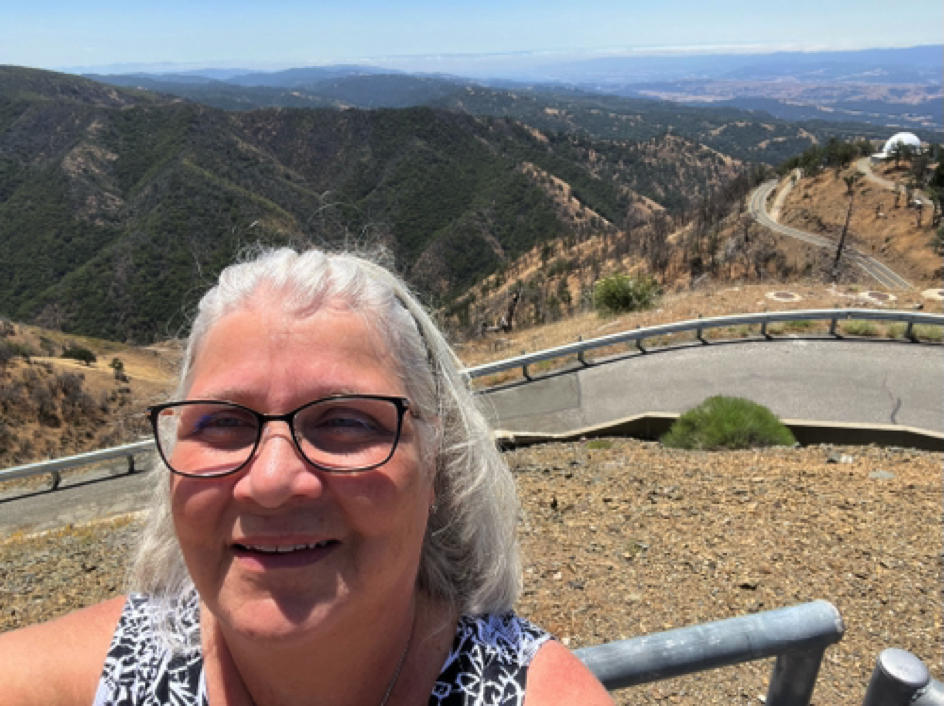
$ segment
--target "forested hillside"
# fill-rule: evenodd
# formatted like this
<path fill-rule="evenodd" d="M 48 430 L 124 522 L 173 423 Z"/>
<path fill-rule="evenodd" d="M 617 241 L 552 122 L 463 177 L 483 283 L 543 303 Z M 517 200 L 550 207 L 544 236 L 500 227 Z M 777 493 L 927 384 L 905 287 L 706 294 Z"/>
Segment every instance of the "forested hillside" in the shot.
<path fill-rule="evenodd" d="M 144 341 L 175 334 L 184 325 L 196 297 L 241 248 L 253 243 L 381 242 L 393 251 L 409 279 L 428 293 L 447 299 L 534 245 L 583 229 L 612 230 L 638 202 L 648 199 L 677 214 L 738 174 L 740 163 L 678 136 L 637 143 L 541 132 L 515 121 L 423 108 L 372 111 L 287 109 L 229 112 L 154 94 L 107 87 L 82 79 L 33 70 L 5 68 L 0 69 L 0 316 L 121 340 Z M 580 211 L 595 216 L 577 221 L 561 211 L 557 193 L 566 188 Z"/>

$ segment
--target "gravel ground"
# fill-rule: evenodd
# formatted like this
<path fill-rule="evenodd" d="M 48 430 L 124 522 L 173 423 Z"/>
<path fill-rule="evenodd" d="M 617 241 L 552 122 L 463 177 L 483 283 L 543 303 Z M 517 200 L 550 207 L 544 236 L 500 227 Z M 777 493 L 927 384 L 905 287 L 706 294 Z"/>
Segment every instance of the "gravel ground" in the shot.
<path fill-rule="evenodd" d="M 828 650 L 814 696 L 814 704 L 860 704 L 877 654 L 887 646 L 903 647 L 921 657 L 938 680 L 942 678 L 942 455 L 901 449 L 817 447 L 724 453 L 667 451 L 655 443 L 616 439 L 536 446 L 506 454 L 518 480 L 523 506 L 521 532 L 525 555 L 525 590 L 518 611 L 547 627 L 573 648 L 820 599 L 836 604 L 847 626 L 843 641 Z M 13 537 L 0 544 L 0 631 L 53 617 L 120 593 L 124 567 L 138 525 L 127 518 L 33 537 Z M 619 703 L 761 704 L 772 664 L 768 661 L 627 689 L 615 694 Z M 826 463 L 829 456 L 844 457 L 840 463 Z"/>

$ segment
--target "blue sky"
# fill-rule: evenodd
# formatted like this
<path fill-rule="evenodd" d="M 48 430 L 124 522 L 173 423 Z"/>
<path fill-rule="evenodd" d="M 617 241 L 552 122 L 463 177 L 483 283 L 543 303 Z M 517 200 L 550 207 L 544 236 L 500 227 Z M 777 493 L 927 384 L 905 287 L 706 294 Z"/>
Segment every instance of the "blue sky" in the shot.
<path fill-rule="evenodd" d="M 109 0 L 1 0 L 0 5 L 0 63 L 51 68 L 134 63 L 171 62 L 188 65 L 269 68 L 382 59 L 393 56 L 527 52 L 615 52 L 662 47 L 728 48 L 733 50 L 838 49 L 942 43 L 944 39 L 944 4 L 939 0 L 911 0 L 899 3 L 870 0 L 658 0 L 518 0 L 462 2 L 451 0 L 208 0 L 117 1 Z"/>

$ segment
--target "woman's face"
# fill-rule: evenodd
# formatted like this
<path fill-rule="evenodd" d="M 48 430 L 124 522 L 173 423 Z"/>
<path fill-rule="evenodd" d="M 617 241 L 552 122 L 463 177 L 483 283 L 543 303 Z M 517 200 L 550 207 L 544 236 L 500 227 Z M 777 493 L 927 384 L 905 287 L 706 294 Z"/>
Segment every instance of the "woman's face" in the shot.
<path fill-rule="evenodd" d="M 285 422 L 268 422 L 254 458 L 237 474 L 215 479 L 171 477 L 173 518 L 186 563 L 202 600 L 224 628 L 258 640 L 303 638 L 316 628 L 321 636 L 350 628 L 351 623 L 407 604 L 413 594 L 429 507 L 433 500 L 432 479 L 422 466 L 415 422 L 407 412 L 395 454 L 385 465 L 371 471 L 349 474 L 328 473 L 312 467 L 298 453 Z M 392 359 L 380 338 L 372 334 L 361 317 L 344 310 L 329 308 L 303 319 L 282 313 L 273 298 L 266 303 L 228 313 L 209 333 L 197 355 L 187 398 L 231 400 L 269 414 L 284 413 L 316 399 L 345 392 L 406 396 Z"/>

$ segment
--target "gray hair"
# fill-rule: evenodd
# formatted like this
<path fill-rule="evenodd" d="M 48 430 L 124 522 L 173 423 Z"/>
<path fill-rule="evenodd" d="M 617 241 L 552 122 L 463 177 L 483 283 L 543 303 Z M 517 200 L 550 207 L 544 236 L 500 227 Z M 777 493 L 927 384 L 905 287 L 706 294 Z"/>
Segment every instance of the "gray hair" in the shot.
<path fill-rule="evenodd" d="M 194 359 L 211 328 L 226 314 L 248 304 L 261 287 L 278 292 L 283 309 L 304 316 L 330 304 L 340 304 L 359 314 L 386 340 L 411 403 L 418 408 L 418 436 L 427 467 L 434 469 L 435 507 L 428 520 L 418 577 L 418 588 L 433 598 L 447 601 L 463 614 L 509 611 L 520 593 L 520 561 L 516 536 L 517 496 L 513 479 L 491 435 L 491 429 L 468 388 L 452 349 L 425 310 L 401 279 L 374 261 L 348 253 L 332 254 L 313 249 L 300 254 L 288 248 L 261 252 L 249 261 L 230 266 L 221 273 L 218 284 L 204 295 L 193 323 L 179 377 L 178 400 L 191 388 Z M 174 530 L 169 493 L 168 468 L 154 475 L 154 498 L 129 576 L 130 589 L 156 598 L 165 622 L 173 621 L 174 608 L 194 592 Z"/>

